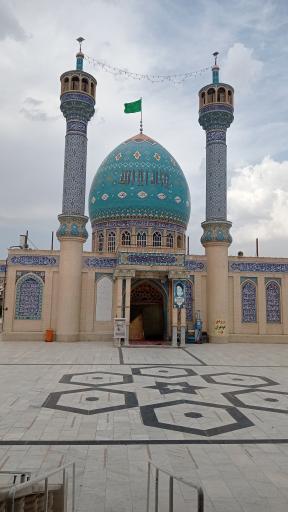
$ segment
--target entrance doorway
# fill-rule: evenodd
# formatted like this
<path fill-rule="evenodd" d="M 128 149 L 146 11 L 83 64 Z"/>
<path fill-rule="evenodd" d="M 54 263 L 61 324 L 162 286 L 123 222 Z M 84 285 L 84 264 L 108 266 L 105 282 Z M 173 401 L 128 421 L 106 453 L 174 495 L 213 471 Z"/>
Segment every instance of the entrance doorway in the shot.
<path fill-rule="evenodd" d="M 153 282 L 145 281 L 135 286 L 131 291 L 130 327 L 130 341 L 161 341 L 164 337 L 164 302 L 163 295 L 157 286 Z"/>

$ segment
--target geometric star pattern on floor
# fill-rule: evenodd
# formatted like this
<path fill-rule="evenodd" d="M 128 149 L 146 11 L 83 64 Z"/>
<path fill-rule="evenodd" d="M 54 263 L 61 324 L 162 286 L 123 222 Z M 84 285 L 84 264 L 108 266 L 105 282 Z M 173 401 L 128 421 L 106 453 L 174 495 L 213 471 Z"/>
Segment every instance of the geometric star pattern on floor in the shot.
<path fill-rule="evenodd" d="M 284 413 L 288 413 L 287 393 L 262 388 L 279 385 L 277 382 L 265 376 L 228 372 L 221 372 L 204 374 L 189 367 L 174 365 L 148 365 L 144 366 L 133 366 L 126 372 L 103 370 L 64 374 L 58 382 L 75 386 L 82 386 L 78 389 L 66 390 L 50 393 L 42 407 L 85 415 L 92 415 L 136 408 L 139 412 L 143 425 L 166 430 L 182 432 L 196 436 L 212 437 L 254 426 L 254 421 L 245 414 L 244 410 L 251 409 Z M 166 395 L 175 394 L 175 401 L 165 401 Z M 219 386 L 231 387 L 230 391 L 221 390 Z M 193 395 L 193 400 L 189 400 L 187 395 Z M 212 391 L 214 401 L 210 401 Z M 202 387 L 201 382 L 207 384 Z M 151 381 L 152 385 L 146 385 Z"/>

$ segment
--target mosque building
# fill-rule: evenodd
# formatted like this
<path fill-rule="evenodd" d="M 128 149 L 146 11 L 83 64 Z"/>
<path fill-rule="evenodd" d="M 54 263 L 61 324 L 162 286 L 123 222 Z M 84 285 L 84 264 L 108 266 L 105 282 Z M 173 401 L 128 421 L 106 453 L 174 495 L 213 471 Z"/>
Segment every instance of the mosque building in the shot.
<path fill-rule="evenodd" d="M 2 341 L 41 341 L 48 329 L 54 330 L 56 341 L 112 341 L 115 325 L 125 326 L 124 344 L 159 342 L 184 345 L 197 319 L 202 321 L 205 338 L 211 342 L 288 342 L 288 259 L 238 256 L 227 256 L 232 240 L 230 232 L 232 224 L 227 218 L 227 157 L 226 134 L 234 115 L 234 91 L 231 85 L 219 82 L 219 68 L 216 58 L 212 71 L 212 82 L 199 90 L 199 123 L 206 133 L 206 217 L 202 224 L 203 232 L 201 241 L 206 253 L 201 255 L 187 255 L 186 231 L 192 207 L 188 185 L 184 174 L 176 160 L 161 144 L 142 132 L 127 138 L 105 158 L 95 175 L 88 198 L 89 215 L 92 228 L 92 245 L 90 250 L 82 250 L 88 236 L 86 226 L 88 219 L 85 215 L 87 136 L 88 123 L 94 114 L 97 80 L 83 69 L 84 56 L 80 48 L 76 58 L 76 68 L 61 75 L 61 110 L 66 120 L 66 129 L 62 208 L 57 234 L 61 250 L 32 250 L 24 247 L 9 249 L 7 260 L 0 262 L 3 304 Z"/>

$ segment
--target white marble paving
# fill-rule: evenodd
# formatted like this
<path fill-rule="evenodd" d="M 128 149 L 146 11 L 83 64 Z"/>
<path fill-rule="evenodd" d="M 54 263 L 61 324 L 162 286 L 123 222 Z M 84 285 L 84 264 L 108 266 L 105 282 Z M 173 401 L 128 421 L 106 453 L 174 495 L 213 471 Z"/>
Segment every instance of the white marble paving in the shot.
<path fill-rule="evenodd" d="M 122 349 L 122 359 L 118 350 L 110 343 L 103 344 L 83 343 L 76 344 L 14 343 L 0 343 L 0 441 L 13 444 L 0 444 L 0 470 L 31 470 L 37 474 L 71 460 L 77 461 L 77 512 L 116 512 L 126 511 L 141 512 L 145 509 L 147 461 L 149 457 L 162 467 L 204 487 L 206 512 L 221 512 L 281 512 L 288 509 L 288 443 L 276 444 L 273 440 L 288 439 L 288 354 L 286 345 L 211 345 L 189 346 L 185 350 L 156 347 Z M 169 425 L 208 430 L 230 422 L 227 408 L 227 392 L 243 401 L 240 405 L 229 404 L 245 416 L 253 425 L 208 436 L 179 430 L 169 429 Z M 175 484 L 175 510 L 182 512 L 192 510 L 195 505 L 195 494 L 189 489 Z M 157 419 L 167 424 L 168 428 L 144 424 L 139 407 L 168 403 L 157 412 Z M 89 414 L 43 407 L 48 395 L 65 391 L 60 397 L 60 405 L 88 410 Z M 124 391 L 137 395 L 138 405 L 99 413 L 99 408 L 125 406 Z M 167 481 L 163 478 L 160 483 L 161 512 L 167 509 Z M 32 446 L 29 442 L 38 440 L 60 441 L 56 444 Z M 212 444 L 208 441 L 227 440 L 234 444 Z M 207 365 L 202 365 L 188 353 L 193 354 Z M 85 440 L 86 445 L 68 444 Z M 96 441 L 105 441 L 105 445 L 92 445 Z M 206 442 L 198 444 L 189 444 L 190 440 Z M 110 441 L 119 441 L 121 445 L 109 445 Z M 127 446 L 124 441 L 140 443 Z M 71 375 L 63 383 L 63 375 Z M 270 444 L 262 444 L 265 438 Z M 150 441 L 160 444 L 144 444 Z M 186 369 L 192 370 L 188 376 Z"/>

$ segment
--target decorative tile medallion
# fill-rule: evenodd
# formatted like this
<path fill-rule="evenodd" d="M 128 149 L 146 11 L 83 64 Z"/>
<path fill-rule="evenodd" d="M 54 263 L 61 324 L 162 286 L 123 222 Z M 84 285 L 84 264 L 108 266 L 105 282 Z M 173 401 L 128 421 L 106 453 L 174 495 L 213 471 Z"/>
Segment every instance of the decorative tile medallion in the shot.
<path fill-rule="evenodd" d="M 104 202 L 105 201 L 109 198 L 109 195 L 105 193 L 101 196 L 101 198 Z"/>
<path fill-rule="evenodd" d="M 118 197 L 121 199 L 125 199 L 123 198 L 127 197 L 127 193 L 123 191 L 121 191 L 118 193 Z"/>
<path fill-rule="evenodd" d="M 142 199 L 147 197 L 148 194 L 144 191 L 141 191 L 137 193 L 137 196 Z"/>
<path fill-rule="evenodd" d="M 163 193 L 159 193 L 158 195 L 157 193 L 157 197 L 161 200 L 164 200 L 166 197 L 167 196 Z"/>

